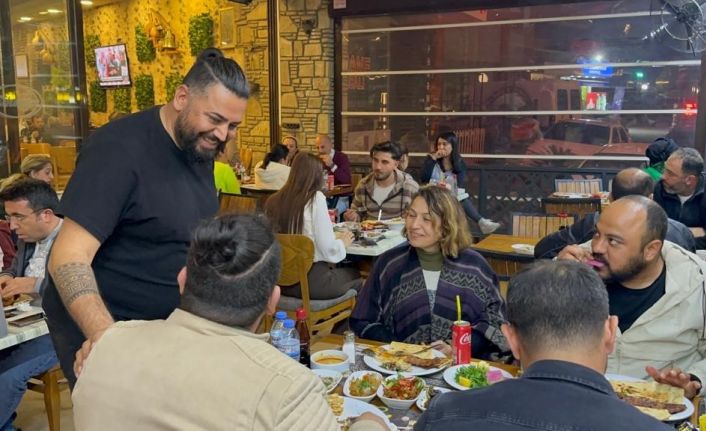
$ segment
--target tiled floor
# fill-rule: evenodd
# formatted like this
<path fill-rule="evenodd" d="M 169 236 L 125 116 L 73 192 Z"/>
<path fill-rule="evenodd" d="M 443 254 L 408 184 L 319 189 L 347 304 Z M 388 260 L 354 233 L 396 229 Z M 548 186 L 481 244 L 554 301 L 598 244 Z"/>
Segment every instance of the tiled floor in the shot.
<path fill-rule="evenodd" d="M 18 409 L 18 416 L 14 424 L 24 431 L 49 431 L 47 416 L 42 395 L 36 392 L 28 391 L 22 400 Z M 61 392 L 61 420 L 60 431 L 74 431 L 72 409 L 70 397 L 70 393 L 67 389 Z"/>

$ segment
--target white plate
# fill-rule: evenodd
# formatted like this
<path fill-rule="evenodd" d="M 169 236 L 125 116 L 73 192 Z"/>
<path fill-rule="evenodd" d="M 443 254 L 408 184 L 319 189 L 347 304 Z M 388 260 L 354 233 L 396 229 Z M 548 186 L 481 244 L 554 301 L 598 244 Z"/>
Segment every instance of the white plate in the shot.
<path fill-rule="evenodd" d="M 330 377 L 334 379 L 334 384 L 330 387 L 326 387 L 328 393 L 332 392 L 338 385 L 342 379 L 342 374 L 339 372 L 331 370 L 319 369 L 311 369 L 312 372 L 320 377 Z"/>
<path fill-rule="evenodd" d="M 679 421 L 690 418 L 694 411 L 694 405 L 688 398 L 684 397 L 684 403 L 686 407 L 686 410 L 675 414 L 672 414 L 665 422 Z M 612 380 L 633 381 L 645 381 L 639 378 L 623 375 L 606 373 L 605 378 L 610 381 Z"/>
<path fill-rule="evenodd" d="M 444 371 L 443 377 L 446 382 L 451 386 L 459 390 L 465 390 L 472 389 L 466 387 L 459 384 L 455 379 L 456 372 L 459 368 L 464 367 L 471 365 L 478 364 L 476 363 L 467 364 L 457 365 L 449 368 Z M 499 368 L 495 367 L 489 365 L 489 370 L 499 370 L 501 373 L 504 379 L 512 379 L 513 377 L 510 373 L 506 371 Z"/>
<path fill-rule="evenodd" d="M 441 371 L 445 367 L 427 369 L 414 366 L 411 367 L 410 371 L 403 372 L 399 372 L 387 369 L 381 366 L 381 363 L 374 357 L 367 355 L 365 355 L 363 359 L 364 363 L 372 369 L 381 373 L 391 375 L 399 373 L 404 376 L 421 376 L 430 375 Z M 442 358 L 446 356 L 443 353 L 435 349 L 431 349 L 435 358 Z M 383 348 L 389 348 L 391 345 L 384 345 Z"/>
<path fill-rule="evenodd" d="M 397 430 L 397 427 L 391 423 L 386 415 L 376 406 L 362 401 L 347 397 L 343 397 L 344 401 L 344 406 L 343 413 L 336 418 L 340 419 L 344 419 L 352 417 L 357 417 L 364 413 L 369 412 L 375 414 L 383 419 L 390 430 Z"/>
<path fill-rule="evenodd" d="M 534 246 L 529 244 L 512 244 L 511 247 L 516 253 L 530 255 L 534 255 Z"/>
<path fill-rule="evenodd" d="M 425 389 L 422 393 L 417 399 L 416 404 L 418 408 L 422 411 L 424 411 L 427 409 L 423 406 L 426 402 L 427 396 L 427 389 Z M 450 389 L 436 386 L 434 386 L 434 389 L 441 393 L 446 393 L 451 391 Z"/>
<path fill-rule="evenodd" d="M 592 197 L 592 194 L 588 193 L 565 192 L 554 192 L 552 196 L 556 197 L 573 199 L 584 198 L 588 198 Z"/>

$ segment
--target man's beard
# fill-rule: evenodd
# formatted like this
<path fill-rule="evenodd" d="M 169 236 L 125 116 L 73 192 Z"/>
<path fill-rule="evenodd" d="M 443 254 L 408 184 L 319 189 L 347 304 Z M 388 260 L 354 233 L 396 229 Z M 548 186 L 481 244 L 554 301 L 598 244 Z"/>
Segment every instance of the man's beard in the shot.
<path fill-rule="evenodd" d="M 384 181 L 388 179 L 392 173 L 393 172 L 388 172 L 390 173 L 374 173 L 375 180 L 380 181 Z"/>
<path fill-rule="evenodd" d="M 610 266 L 602 256 L 596 256 L 596 259 L 606 264 L 605 268 L 609 271 L 609 275 L 604 278 L 604 282 L 609 283 L 620 283 L 620 284 L 633 278 L 644 270 L 647 265 L 647 262 L 640 253 L 630 259 L 625 266 L 625 267 L 620 270 L 612 270 Z"/>
<path fill-rule="evenodd" d="M 190 126 L 186 120 L 187 115 L 186 111 L 178 114 L 175 123 L 175 138 L 179 146 L 185 153 L 188 160 L 193 163 L 205 163 L 213 161 L 219 153 L 223 151 L 227 141 L 221 141 L 211 133 L 203 132 L 197 132 L 194 128 Z M 199 148 L 198 143 L 200 139 L 210 140 L 218 143 L 214 150 Z"/>

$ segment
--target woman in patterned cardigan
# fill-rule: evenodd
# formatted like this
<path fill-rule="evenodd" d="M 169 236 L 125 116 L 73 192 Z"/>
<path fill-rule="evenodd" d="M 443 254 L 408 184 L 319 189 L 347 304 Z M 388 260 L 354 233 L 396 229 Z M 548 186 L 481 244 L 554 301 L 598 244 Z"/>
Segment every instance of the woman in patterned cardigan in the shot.
<path fill-rule="evenodd" d="M 350 325 L 357 335 L 363 338 L 387 342 L 430 343 L 435 342 L 448 352 L 452 331 L 452 324 L 457 318 L 455 296 L 460 295 L 462 306 L 462 319 L 472 323 L 472 351 L 474 357 L 487 357 L 493 353 L 506 352 L 510 349 L 499 327 L 504 321 L 504 303 L 499 292 L 497 277 L 483 257 L 470 248 L 471 240 L 463 209 L 451 193 L 437 186 L 428 186 L 418 190 L 406 214 L 404 233 L 410 244 L 392 249 L 379 257 L 358 298 L 356 306 L 350 319 Z"/>

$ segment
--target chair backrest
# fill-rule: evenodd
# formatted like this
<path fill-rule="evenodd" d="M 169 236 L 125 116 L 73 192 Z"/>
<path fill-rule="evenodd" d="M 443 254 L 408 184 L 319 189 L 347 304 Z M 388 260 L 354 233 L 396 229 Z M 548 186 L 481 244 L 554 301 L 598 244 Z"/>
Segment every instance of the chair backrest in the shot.
<path fill-rule="evenodd" d="M 353 173 L 352 176 L 352 187 L 354 191 L 357 186 L 358 184 L 362 179 L 363 175 L 358 173 Z"/>
<path fill-rule="evenodd" d="M 52 146 L 50 151 L 56 170 L 56 174 L 61 175 L 71 175 L 75 169 L 76 157 L 76 150 L 75 146 Z"/>
<path fill-rule="evenodd" d="M 252 149 L 248 148 L 241 148 L 239 152 L 240 158 L 241 163 L 246 170 L 249 175 L 251 172 L 252 165 L 253 153 Z"/>
<path fill-rule="evenodd" d="M 541 238 L 550 233 L 557 232 L 560 228 L 568 226 L 574 223 L 576 216 L 572 214 L 567 215 L 561 214 L 544 214 L 522 213 L 512 213 L 512 232 L 514 236 L 518 236 L 532 238 Z"/>
<path fill-rule="evenodd" d="M 21 149 L 25 149 L 27 154 L 51 154 L 51 145 L 47 143 L 23 143 L 20 145 Z"/>
<path fill-rule="evenodd" d="M 303 235 L 293 234 L 277 234 L 277 239 L 280 243 L 282 260 L 281 265 L 281 272 L 278 281 L 278 285 L 290 286 L 299 282 L 302 298 L 303 306 L 309 316 L 311 315 L 310 310 L 310 298 L 308 280 L 308 273 L 313 264 L 314 252 L 314 245 L 311 239 Z"/>
<path fill-rule="evenodd" d="M 555 179 L 555 192 L 582 193 L 598 193 L 602 191 L 602 179 L 583 179 L 579 180 L 571 179 Z"/>
<path fill-rule="evenodd" d="M 541 204 L 545 214 L 560 214 L 558 213 L 574 214 L 580 217 L 593 213 L 601 211 L 602 206 L 600 198 L 579 198 L 581 199 L 565 198 L 550 197 L 541 199 Z"/>
<path fill-rule="evenodd" d="M 263 197 L 259 196 L 244 195 L 225 193 L 219 193 L 219 208 L 218 215 L 227 214 L 254 214 L 261 210 L 263 202 L 262 201 Z"/>

